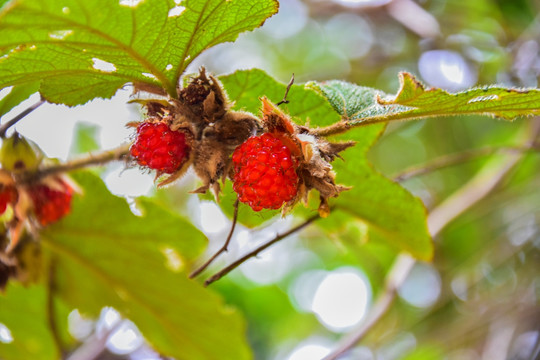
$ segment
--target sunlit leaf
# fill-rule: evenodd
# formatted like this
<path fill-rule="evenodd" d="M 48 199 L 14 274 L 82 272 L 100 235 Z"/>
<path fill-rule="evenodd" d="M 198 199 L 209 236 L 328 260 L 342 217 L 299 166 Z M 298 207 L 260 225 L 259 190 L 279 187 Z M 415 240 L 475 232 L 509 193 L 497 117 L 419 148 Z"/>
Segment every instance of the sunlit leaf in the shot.
<path fill-rule="evenodd" d="M 351 127 L 377 123 L 383 123 L 394 120 L 410 120 L 429 117 L 479 114 L 499 117 L 510 120 L 514 119 L 519 116 L 528 116 L 540 114 L 540 89 L 516 89 L 493 86 L 469 89 L 458 93 L 449 93 L 441 89 L 435 88 L 428 89 L 411 74 L 402 71 L 399 75 L 401 86 L 396 96 L 389 96 L 375 89 L 360 86 L 342 81 L 333 80 L 321 83 L 310 83 L 309 86 L 319 90 L 324 94 L 335 109 L 342 114 L 343 123 L 341 127 L 342 132 Z M 344 111 L 342 107 L 345 102 L 351 105 Z"/>
<path fill-rule="evenodd" d="M 392 106 L 385 106 L 378 103 L 377 98 L 386 95 L 382 92 L 372 88 L 357 85 L 343 81 L 337 80 L 332 80 L 321 83 L 309 82 L 308 86 L 323 94 L 327 99 L 337 113 L 341 115 L 342 119 L 351 124 L 355 124 L 369 118 L 383 118 L 391 116 L 391 114 L 399 113 L 408 110 L 406 107 L 394 105 Z"/>
<path fill-rule="evenodd" d="M 84 173 L 74 177 L 85 192 L 75 198 L 72 214 L 42 233 L 42 243 L 56 264 L 56 280 L 59 295 L 65 302 L 85 313 L 96 316 L 102 306 L 113 306 L 137 325 L 147 340 L 161 353 L 179 358 L 196 359 L 249 359 L 249 351 L 244 338 L 244 325 L 238 314 L 228 309 L 224 309 L 220 301 L 214 294 L 187 278 L 184 272 L 189 262 L 200 253 L 204 244 L 204 236 L 188 221 L 154 205 L 148 201 L 141 201 L 143 216 L 134 216 L 125 201 L 110 194 L 100 179 L 92 175 Z"/>
<path fill-rule="evenodd" d="M 277 0 L 266 0 L 254 2 L 246 0 L 225 1 L 219 0 L 186 0 L 178 7 L 173 0 L 148 0 L 136 2 L 112 2 L 105 0 L 82 2 L 74 0 L 20 0 L 10 2 L 0 11 L 0 30 L 3 35 L 0 40 L 0 87 L 41 82 L 41 93 L 48 101 L 72 105 L 81 104 L 96 97 L 110 98 L 117 89 L 127 83 L 141 83 L 160 86 L 171 95 L 175 95 L 177 81 L 186 68 L 200 52 L 219 43 L 235 40 L 240 32 L 252 30 L 261 25 L 265 19 L 277 11 Z"/>
<path fill-rule="evenodd" d="M 481 114 L 495 116 L 510 120 L 514 119 L 519 116 L 528 116 L 540 114 L 540 89 L 524 89 L 489 86 L 469 89 L 458 93 L 449 93 L 443 90 L 436 88 L 427 89 L 410 73 L 403 72 L 399 74 L 401 86 L 396 98 L 381 100 L 381 104 L 388 105 L 396 104 L 414 108 L 399 116 L 416 117 L 425 117 L 470 114 Z"/>

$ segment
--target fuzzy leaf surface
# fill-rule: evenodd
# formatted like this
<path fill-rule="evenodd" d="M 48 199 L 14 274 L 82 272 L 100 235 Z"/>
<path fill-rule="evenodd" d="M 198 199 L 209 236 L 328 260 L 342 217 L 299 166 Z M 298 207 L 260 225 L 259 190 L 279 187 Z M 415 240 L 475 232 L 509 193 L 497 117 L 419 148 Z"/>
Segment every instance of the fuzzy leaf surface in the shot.
<path fill-rule="evenodd" d="M 178 80 L 192 60 L 204 50 L 217 44 L 235 40 L 239 33 L 255 29 L 278 10 L 277 0 L 265 0 L 254 2 L 243 0 L 226 1 L 218 0 L 185 0 L 179 8 L 173 0 L 142 0 L 133 5 L 124 5 L 119 1 L 98 0 L 83 2 L 75 0 L 13 0 L 0 9 L 0 31 L 3 35 L 0 40 L 0 88 L 12 85 L 20 85 L 32 82 L 41 82 L 41 93 L 48 101 L 70 105 L 82 104 L 96 97 L 109 98 L 125 83 L 139 83 L 160 87 L 174 97 Z"/>
<path fill-rule="evenodd" d="M 49 256 L 56 264 L 55 281 L 58 295 L 65 303 L 95 317 L 103 306 L 113 306 L 136 324 L 150 344 L 163 354 L 181 359 L 249 359 L 250 355 L 245 339 L 244 324 L 238 313 L 224 308 L 219 298 L 193 281 L 187 279 L 184 270 L 191 261 L 201 253 L 206 242 L 205 236 L 188 221 L 145 200 L 141 202 L 143 216 L 134 215 L 125 201 L 110 194 L 100 179 L 87 173 L 76 174 L 75 179 L 85 192 L 74 199 L 72 213 L 60 222 L 46 229 L 42 234 L 42 243 Z"/>
<path fill-rule="evenodd" d="M 309 86 L 324 94 L 335 109 L 342 114 L 342 121 L 350 126 L 361 126 L 376 123 L 382 123 L 395 120 L 411 120 L 429 117 L 479 114 L 500 117 L 508 120 L 512 120 L 520 116 L 540 115 L 540 89 L 515 89 L 493 86 L 469 89 L 458 93 L 449 93 L 441 89 L 435 88 L 426 89 L 424 85 L 409 73 L 403 72 L 399 74 L 400 88 L 396 96 L 389 96 L 375 89 L 360 86 L 346 82 L 334 80 L 321 83 L 310 83 Z M 351 104 L 350 108 L 342 109 L 344 103 Z"/>

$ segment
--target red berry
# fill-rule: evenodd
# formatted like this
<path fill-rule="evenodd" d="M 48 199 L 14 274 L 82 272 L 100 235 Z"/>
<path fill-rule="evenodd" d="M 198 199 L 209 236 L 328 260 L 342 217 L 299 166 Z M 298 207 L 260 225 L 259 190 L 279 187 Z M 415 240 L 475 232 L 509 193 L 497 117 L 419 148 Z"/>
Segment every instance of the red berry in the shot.
<path fill-rule="evenodd" d="M 29 189 L 29 193 L 32 200 L 34 210 L 34 214 L 40 224 L 44 226 L 57 221 L 64 217 L 70 212 L 73 189 L 67 184 L 59 180 L 59 184 L 62 189 L 54 189 L 43 183 L 36 184 Z"/>
<path fill-rule="evenodd" d="M 15 201 L 17 196 L 17 193 L 15 188 L 11 186 L 5 186 L 0 192 L 0 215 L 2 215 L 6 210 L 7 206 Z"/>
<path fill-rule="evenodd" d="M 130 149 L 130 153 L 137 161 L 139 165 L 154 169 L 164 173 L 171 174 L 179 170 L 189 153 L 189 148 L 186 142 L 186 138 L 185 133 L 178 131 L 173 131 L 164 123 L 152 123 L 147 122 L 140 124 L 137 128 L 137 137 Z"/>
<path fill-rule="evenodd" d="M 290 151 L 281 140 L 268 133 L 258 136 L 252 137 L 236 148 L 232 156 L 234 168 L 233 188 L 237 192 L 240 201 L 250 205 L 255 212 L 264 209 L 278 209 L 286 202 L 291 201 L 298 193 L 298 176 L 296 172 L 296 162 Z"/>

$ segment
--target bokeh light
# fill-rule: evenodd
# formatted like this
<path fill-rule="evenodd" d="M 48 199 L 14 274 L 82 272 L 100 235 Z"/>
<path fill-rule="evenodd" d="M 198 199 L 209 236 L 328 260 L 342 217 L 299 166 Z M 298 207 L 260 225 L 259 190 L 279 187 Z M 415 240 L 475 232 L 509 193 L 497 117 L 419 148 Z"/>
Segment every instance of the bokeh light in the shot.
<path fill-rule="evenodd" d="M 325 276 L 318 286 L 313 298 L 312 305 L 312 310 L 323 324 L 328 328 L 334 331 L 344 331 L 357 324 L 362 320 L 366 312 L 371 299 L 371 291 L 369 283 L 364 274 L 356 268 L 348 267 L 342 267 L 331 272 Z"/>
<path fill-rule="evenodd" d="M 12 342 L 14 340 L 12 335 L 10 329 L 5 326 L 4 324 L 0 323 L 0 343 L 8 344 Z"/>
<path fill-rule="evenodd" d="M 131 321 L 127 320 L 123 320 L 122 322 L 108 338 L 106 344 L 107 349 L 116 354 L 128 354 L 132 352 L 138 348 L 143 344 L 144 340 L 142 336 L 137 328 Z"/>
<path fill-rule="evenodd" d="M 434 304 L 437 300 L 441 292 L 441 280 L 439 275 L 433 266 L 423 263 L 416 263 L 404 283 L 398 290 L 399 296 L 408 303 L 414 306 L 421 308 L 428 307 Z"/>
<path fill-rule="evenodd" d="M 478 75 L 476 70 L 457 52 L 446 50 L 433 50 L 425 52 L 421 55 L 418 64 L 419 71 L 423 78 L 428 84 L 451 91 L 459 91 L 476 84 Z"/>

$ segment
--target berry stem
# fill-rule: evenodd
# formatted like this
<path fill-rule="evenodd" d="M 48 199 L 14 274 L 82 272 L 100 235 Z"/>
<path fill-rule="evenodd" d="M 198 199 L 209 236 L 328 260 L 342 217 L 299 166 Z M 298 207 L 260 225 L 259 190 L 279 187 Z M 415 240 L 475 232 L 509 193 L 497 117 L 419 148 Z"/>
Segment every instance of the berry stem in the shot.
<path fill-rule="evenodd" d="M 0 127 L 0 138 L 5 138 L 6 133 L 9 129 L 10 128 L 21 120 L 39 107 L 46 102 L 42 99 L 29 107 L 7 122 L 1 126 Z"/>
<path fill-rule="evenodd" d="M 126 144 L 117 148 L 96 154 L 89 154 L 88 156 L 70 161 L 62 164 L 46 167 L 34 172 L 28 172 L 21 175 L 21 179 L 18 181 L 25 182 L 32 182 L 47 176 L 64 172 L 77 170 L 86 167 L 105 164 L 112 161 L 120 160 L 129 154 L 129 150 L 130 144 Z"/>
<path fill-rule="evenodd" d="M 278 106 L 282 104 L 288 104 L 289 102 L 289 100 L 287 100 L 288 92 L 289 94 L 290 89 L 294 83 L 295 78 L 294 77 L 294 72 L 287 86 L 283 99 L 277 103 L 276 102 L 276 106 Z"/>
<path fill-rule="evenodd" d="M 204 285 L 207 286 L 223 277 L 249 259 L 258 255 L 258 254 L 274 244 L 296 232 L 301 230 L 316 220 L 320 218 L 320 215 L 317 214 L 305 220 L 305 221 L 286 232 L 284 234 L 278 235 L 273 239 L 264 244 L 235 261 L 212 276 L 205 281 Z"/>
<path fill-rule="evenodd" d="M 310 130 L 310 134 L 319 137 L 324 137 L 341 134 L 346 132 L 350 130 L 350 129 L 354 127 L 349 121 L 343 119 L 331 125 L 325 127 L 313 129 Z M 358 126 L 360 125 L 355 125 Z"/>
<path fill-rule="evenodd" d="M 231 229 L 223 246 L 213 255 L 201 266 L 190 274 L 188 278 L 194 278 L 202 272 L 220 255 L 224 252 L 228 252 L 228 246 L 231 240 L 237 223 L 239 200 L 237 199 L 234 204 L 234 211 Z"/>

